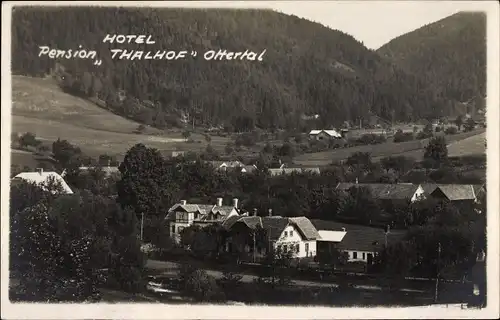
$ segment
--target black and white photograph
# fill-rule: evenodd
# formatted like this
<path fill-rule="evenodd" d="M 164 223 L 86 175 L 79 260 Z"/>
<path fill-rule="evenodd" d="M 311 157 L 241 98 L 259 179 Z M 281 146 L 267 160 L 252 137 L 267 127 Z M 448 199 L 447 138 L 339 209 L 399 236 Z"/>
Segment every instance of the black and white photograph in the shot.
<path fill-rule="evenodd" d="M 499 318 L 499 250 L 499 5 L 494 1 L 185 1 L 116 2 L 112 1 L 42 2 L 15 1 L 2 6 L 2 318 L 11 319 L 189 319 L 457 318 Z"/>

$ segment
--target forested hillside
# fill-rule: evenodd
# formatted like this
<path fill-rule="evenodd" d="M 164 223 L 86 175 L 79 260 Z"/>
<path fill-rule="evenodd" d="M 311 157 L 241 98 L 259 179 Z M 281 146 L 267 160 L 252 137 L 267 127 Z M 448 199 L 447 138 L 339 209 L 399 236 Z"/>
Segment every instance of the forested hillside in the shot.
<path fill-rule="evenodd" d="M 481 12 L 461 12 L 394 39 L 377 50 L 382 55 L 394 61 L 400 66 L 409 72 L 418 76 L 426 82 L 431 84 L 437 94 L 458 102 L 467 102 L 471 100 L 477 101 L 480 106 L 484 105 L 483 99 L 486 95 L 486 14 Z"/>
<path fill-rule="evenodd" d="M 91 8 L 17 8 L 13 11 L 12 46 L 12 69 L 14 74 L 41 76 L 54 72 L 56 64 L 62 66 L 64 83 L 67 91 L 93 99 L 118 114 L 162 128 L 181 125 L 180 119 L 205 126 L 224 126 L 240 131 L 250 130 L 256 127 L 267 129 L 280 128 L 297 129 L 306 127 L 302 115 L 320 114 L 320 123 L 315 126 L 339 125 L 346 120 L 359 121 L 371 112 L 387 119 L 409 120 L 446 114 L 445 104 L 436 97 L 435 89 L 413 75 L 404 72 L 348 35 L 307 20 L 266 10 L 238 10 Z M 114 48 L 133 49 L 146 51 L 167 50 L 198 50 L 198 56 L 176 61 L 158 60 L 112 60 L 110 50 Z M 267 49 L 263 61 L 207 61 L 201 56 L 206 50 L 226 49 L 232 51 L 252 50 L 258 52 Z M 63 50 L 83 48 L 97 51 L 103 65 L 94 66 L 92 60 L 39 57 L 39 45 Z M 156 44 L 105 44 L 101 41 L 108 34 L 122 34 L 151 35 Z"/>

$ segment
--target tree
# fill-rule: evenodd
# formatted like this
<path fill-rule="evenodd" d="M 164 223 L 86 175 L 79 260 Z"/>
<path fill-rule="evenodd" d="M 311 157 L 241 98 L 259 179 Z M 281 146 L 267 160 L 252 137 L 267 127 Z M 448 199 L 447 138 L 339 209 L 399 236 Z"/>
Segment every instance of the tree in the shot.
<path fill-rule="evenodd" d="M 380 160 L 381 164 L 383 168 L 387 171 L 392 170 L 396 171 L 399 175 L 402 175 L 412 169 L 415 163 L 414 159 L 408 157 L 402 156 L 388 156 L 390 157 L 385 157 Z"/>
<path fill-rule="evenodd" d="M 19 143 L 21 147 L 27 147 L 31 146 L 35 147 L 39 145 L 41 142 L 37 140 L 35 135 L 33 133 L 29 132 L 28 132 L 24 134 L 19 138 Z"/>
<path fill-rule="evenodd" d="M 455 119 L 455 123 L 458 129 L 459 132 L 461 128 L 461 127 L 463 124 L 463 117 L 464 116 L 460 115 Z"/>
<path fill-rule="evenodd" d="M 168 166 L 160 153 L 157 149 L 149 148 L 142 144 L 137 144 L 128 150 L 119 168 L 121 175 L 121 179 L 117 182 L 118 201 L 123 208 L 130 207 L 139 215 L 143 214 L 156 215 L 166 212 L 171 205 L 175 200 L 178 186 L 174 182 L 173 174 L 174 166 Z"/>
<path fill-rule="evenodd" d="M 183 131 L 182 135 L 185 140 L 188 140 L 190 138 L 191 134 L 191 132 L 186 130 L 187 131 Z"/>
<path fill-rule="evenodd" d="M 448 159 L 448 151 L 446 142 L 445 137 L 439 136 L 431 139 L 425 149 L 424 156 L 424 160 L 430 160 L 437 164 L 444 164 Z"/>
<path fill-rule="evenodd" d="M 82 154 L 80 148 L 76 147 L 71 144 L 66 140 L 61 140 L 59 137 L 57 141 L 53 142 L 52 147 L 52 151 L 54 158 L 58 163 L 60 169 L 72 170 L 79 166 L 80 158 Z"/>
<path fill-rule="evenodd" d="M 466 131 L 470 131 L 474 130 L 474 129 L 476 125 L 475 121 L 471 118 L 467 119 L 467 120 L 464 125 L 464 130 Z"/>

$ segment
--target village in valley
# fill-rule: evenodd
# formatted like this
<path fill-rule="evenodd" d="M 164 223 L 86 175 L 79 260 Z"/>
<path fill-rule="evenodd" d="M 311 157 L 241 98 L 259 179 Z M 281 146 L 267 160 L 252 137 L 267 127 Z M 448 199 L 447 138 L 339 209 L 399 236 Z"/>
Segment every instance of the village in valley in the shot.
<path fill-rule="evenodd" d="M 226 305 L 397 306 L 458 305 L 463 308 L 486 307 L 486 219 L 487 215 L 486 154 L 486 95 L 460 94 L 460 98 L 443 102 L 443 112 L 434 113 L 431 98 L 424 96 L 426 113 L 410 103 L 425 90 L 391 92 L 377 100 L 374 91 L 351 93 L 379 106 L 358 107 L 364 103 L 346 102 L 352 88 L 358 88 L 347 68 L 328 75 L 345 77 L 346 85 L 338 96 L 328 96 L 330 90 L 314 91 L 326 82 L 302 90 L 318 105 L 345 106 L 345 114 L 311 108 L 307 111 L 285 107 L 274 115 L 273 107 L 290 95 L 288 86 L 278 99 L 259 88 L 258 115 L 246 110 L 251 104 L 232 85 L 225 89 L 243 106 L 225 119 L 227 109 L 207 109 L 226 103 L 218 91 L 201 80 L 193 80 L 203 91 L 156 81 L 155 67 L 138 75 L 128 69 L 115 79 L 89 71 L 85 67 L 49 61 L 26 67 L 14 61 L 25 57 L 14 58 L 11 138 L 9 299 L 13 302 L 87 302 L 210 303 Z M 28 9 L 26 14 L 19 13 L 17 29 L 29 28 L 33 19 L 52 21 L 51 12 L 33 16 Z M 123 24 L 132 13 L 110 11 L 109 16 Z M 368 69 L 379 53 L 370 49 L 368 62 L 359 65 Z M 289 68 L 271 65 L 280 77 Z M 264 59 L 272 59 L 274 51 L 269 48 Z M 226 60 L 205 72 L 216 72 Z M 474 76 L 472 93 L 481 82 Z M 429 73 L 422 79 L 433 80 L 438 76 Z M 409 76 L 414 87 L 422 83 Z M 360 90 L 372 90 L 367 81 Z M 55 32 L 49 27 L 39 34 Z M 102 68 L 111 63 L 104 58 Z M 217 83 L 227 83 L 224 75 Z M 129 83 L 124 79 L 134 73 Z"/>

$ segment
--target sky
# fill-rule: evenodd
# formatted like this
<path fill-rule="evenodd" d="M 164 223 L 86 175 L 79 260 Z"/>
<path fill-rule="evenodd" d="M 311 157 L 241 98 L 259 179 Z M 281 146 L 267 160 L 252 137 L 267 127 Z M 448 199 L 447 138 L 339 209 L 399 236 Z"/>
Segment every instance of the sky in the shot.
<path fill-rule="evenodd" d="M 424 1 L 420 2 L 406 1 L 356 1 L 277 1 L 268 5 L 275 10 L 288 14 L 292 14 L 312 21 L 320 23 L 333 29 L 337 29 L 349 34 L 371 49 L 377 49 L 396 37 L 417 29 L 425 25 L 454 14 L 459 11 L 466 10 L 472 6 L 467 2 L 442 2 Z"/>
<path fill-rule="evenodd" d="M 301 0 L 294 1 L 185 1 L 163 2 L 170 7 L 194 7 L 217 8 L 227 7 L 238 8 L 266 8 L 307 19 L 344 32 L 351 35 L 370 49 L 377 49 L 394 38 L 417 29 L 427 24 L 437 21 L 461 11 L 477 11 L 485 9 L 484 3 L 489 1 L 446 1 L 442 0 L 436 1 L 380 1 L 372 0 L 358 1 L 336 0 L 321 1 Z"/>

